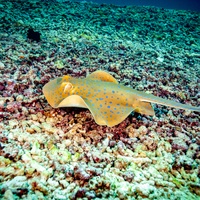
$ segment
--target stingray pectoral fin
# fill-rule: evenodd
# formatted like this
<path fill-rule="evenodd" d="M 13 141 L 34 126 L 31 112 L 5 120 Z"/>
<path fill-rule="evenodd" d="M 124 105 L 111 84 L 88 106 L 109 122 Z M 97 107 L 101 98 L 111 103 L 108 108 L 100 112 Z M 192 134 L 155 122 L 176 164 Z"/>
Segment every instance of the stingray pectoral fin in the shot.
<path fill-rule="evenodd" d="M 114 113 L 116 114 L 111 117 L 110 118 L 109 113 L 105 116 L 109 119 L 105 122 L 107 122 L 107 126 L 111 127 L 119 124 L 127 118 L 133 110 L 133 108 L 132 107 L 122 106 L 121 107 L 121 108 L 118 115 L 118 112 Z"/>
<path fill-rule="evenodd" d="M 88 108 L 92 114 L 96 123 L 99 125 L 107 125 L 108 127 L 112 127 L 119 124 L 120 123 L 133 111 L 133 108 L 131 107 L 127 107 L 123 106 L 117 111 L 116 112 L 112 111 L 112 112 L 109 110 L 104 106 L 101 108 L 96 105 L 95 105 L 88 100 L 85 100 L 85 104 L 86 103 Z"/>
<path fill-rule="evenodd" d="M 83 99 L 78 95 L 72 95 L 70 96 L 69 96 L 62 100 L 57 106 L 58 107 L 77 107 L 84 108 L 88 108 L 88 107 Z"/>
<path fill-rule="evenodd" d="M 62 96 L 59 92 L 60 83 L 62 79 L 62 78 L 58 77 L 60 78 L 57 78 L 53 80 L 52 80 L 46 84 L 45 84 L 43 88 L 42 87 L 43 93 L 44 95 L 50 105 L 55 108 L 57 107 L 59 102 L 61 101 L 62 97 Z"/>
<path fill-rule="evenodd" d="M 89 99 L 84 99 L 84 103 L 85 103 L 87 107 L 90 111 L 95 121 L 98 125 L 107 125 L 107 123 L 105 119 L 103 117 L 100 112 L 95 105 L 88 100 Z"/>
<path fill-rule="evenodd" d="M 140 102 L 136 102 L 133 104 L 134 112 L 135 112 L 146 115 L 150 115 L 151 116 L 155 115 L 154 109 L 152 108 L 151 103 L 139 101 Z"/>
<path fill-rule="evenodd" d="M 98 109 L 93 105 L 92 104 L 89 100 L 86 100 L 77 95 L 73 95 L 69 96 L 61 101 L 57 107 L 75 107 L 88 108 L 93 116 L 94 119 L 97 124 L 102 125 L 107 125 L 106 121 L 102 117 L 99 113 Z"/>
<path fill-rule="evenodd" d="M 101 70 L 97 71 L 96 71 L 87 76 L 86 79 L 90 79 L 102 81 L 107 82 L 111 82 L 117 84 L 118 84 L 118 82 L 113 76 L 108 73 L 104 71 L 99 71 Z"/>

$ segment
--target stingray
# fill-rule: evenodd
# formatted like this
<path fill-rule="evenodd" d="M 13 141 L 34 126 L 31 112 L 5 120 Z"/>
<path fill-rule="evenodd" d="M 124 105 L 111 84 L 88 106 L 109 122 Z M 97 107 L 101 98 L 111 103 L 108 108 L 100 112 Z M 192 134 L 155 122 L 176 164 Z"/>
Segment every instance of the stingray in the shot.
<path fill-rule="evenodd" d="M 113 76 L 108 73 L 104 71 L 97 71 L 92 73 L 85 78 L 75 78 L 68 75 L 54 79 L 47 83 L 43 88 L 43 92 L 48 102 L 51 106 L 55 108 L 62 107 L 75 107 L 88 108 L 92 114 L 96 123 L 100 125 L 106 125 L 110 127 L 114 126 L 118 124 L 124 120 L 132 111 L 140 113 L 145 115 L 149 115 L 153 116 L 155 113 L 150 103 L 154 103 L 172 107 L 187 110 L 200 112 L 200 107 L 194 107 L 186 104 L 182 104 L 174 101 L 165 99 L 140 91 L 118 84 L 117 80 Z"/>

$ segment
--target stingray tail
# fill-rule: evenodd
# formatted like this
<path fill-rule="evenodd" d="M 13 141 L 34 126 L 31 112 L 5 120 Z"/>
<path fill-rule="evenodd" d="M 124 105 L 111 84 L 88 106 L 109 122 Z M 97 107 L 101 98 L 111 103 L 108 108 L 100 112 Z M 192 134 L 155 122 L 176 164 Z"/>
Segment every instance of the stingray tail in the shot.
<path fill-rule="evenodd" d="M 156 97 L 152 95 L 153 96 L 148 98 L 148 97 L 141 98 L 142 103 L 143 102 L 147 102 L 154 103 L 167 106 L 171 107 L 176 108 L 187 110 L 193 111 L 200 112 L 200 107 L 195 107 L 190 105 L 184 104 L 177 102 L 165 99 L 164 99 L 157 97 Z"/>

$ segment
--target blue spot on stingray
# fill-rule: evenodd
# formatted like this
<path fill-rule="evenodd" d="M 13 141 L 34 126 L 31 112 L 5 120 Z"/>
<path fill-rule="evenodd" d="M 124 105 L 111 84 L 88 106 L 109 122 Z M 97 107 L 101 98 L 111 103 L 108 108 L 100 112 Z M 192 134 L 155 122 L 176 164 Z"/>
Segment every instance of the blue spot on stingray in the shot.
<path fill-rule="evenodd" d="M 102 107 L 102 104 L 100 104 L 100 107 Z"/>
<path fill-rule="evenodd" d="M 103 98 L 99 98 L 99 100 L 103 100 Z"/>
<path fill-rule="evenodd" d="M 87 96 L 91 94 L 91 92 L 89 92 L 86 94 Z"/>
<path fill-rule="evenodd" d="M 107 106 L 107 108 L 110 108 L 110 106 Z"/>
<path fill-rule="evenodd" d="M 112 102 L 108 102 L 111 104 L 112 104 Z"/>
<path fill-rule="evenodd" d="M 115 91 L 112 91 L 112 93 L 115 93 Z"/>
<path fill-rule="evenodd" d="M 108 96 L 105 97 L 108 98 Z"/>

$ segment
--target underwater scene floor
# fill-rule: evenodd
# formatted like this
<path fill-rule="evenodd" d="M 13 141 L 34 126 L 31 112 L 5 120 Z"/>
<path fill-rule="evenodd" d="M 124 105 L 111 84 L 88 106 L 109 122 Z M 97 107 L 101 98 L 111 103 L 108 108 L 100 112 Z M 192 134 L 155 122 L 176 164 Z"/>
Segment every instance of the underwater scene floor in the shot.
<path fill-rule="evenodd" d="M 52 108 L 47 102 L 42 92 L 43 86 L 51 80 L 66 75 L 78 78 L 84 78 L 89 74 L 97 70 L 108 71 L 120 84 L 170 100 L 198 107 L 200 106 L 200 14 L 196 12 L 169 10 L 152 7 L 138 7 L 130 6 L 120 7 L 111 5 L 80 2 L 60 1 L 17 0 L 13 1 L 0 1 L 0 199 L 8 200 L 23 199 L 33 200 L 42 199 L 86 199 L 105 199 L 116 200 L 123 199 L 196 200 L 200 198 L 200 113 L 153 104 L 155 116 L 148 116 L 132 112 L 124 121 L 113 127 L 101 126 L 95 123 L 92 115 L 88 109 L 78 108 Z"/>

